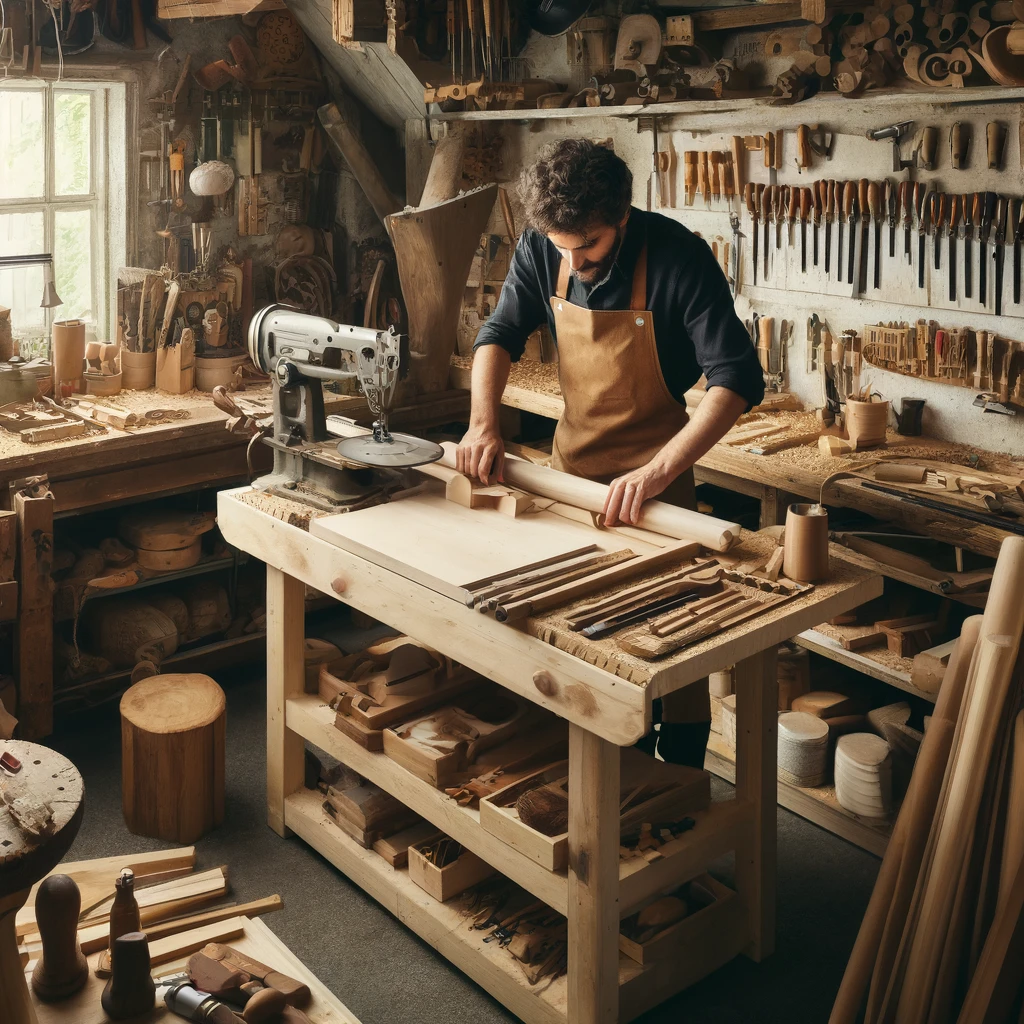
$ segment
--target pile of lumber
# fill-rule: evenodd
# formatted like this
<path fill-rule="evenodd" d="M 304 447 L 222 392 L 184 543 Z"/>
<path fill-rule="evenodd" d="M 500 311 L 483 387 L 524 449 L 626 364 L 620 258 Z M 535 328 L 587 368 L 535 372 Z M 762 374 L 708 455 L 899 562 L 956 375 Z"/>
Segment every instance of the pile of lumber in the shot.
<path fill-rule="evenodd" d="M 1024 988 L 1021 966 L 1024 943 L 1024 715 L 1019 712 L 1022 692 L 1019 651 L 1024 624 L 1024 539 L 1013 537 L 1003 541 L 985 613 L 966 620 L 948 665 L 933 716 L 921 746 L 912 778 L 831 1016 L 831 1024 L 898 1022 L 902 1024 L 999 1024 L 1017 1021 Z"/>
<path fill-rule="evenodd" d="M 223 901 L 229 891 L 226 866 L 197 872 L 195 847 L 187 847 L 59 864 L 51 874 L 69 875 L 78 885 L 82 899 L 77 938 L 86 956 L 106 950 L 109 942 L 109 915 L 115 892 L 115 881 L 124 867 L 135 873 L 135 890 L 142 926 L 150 941 L 151 962 L 154 967 L 175 960 L 211 942 L 229 942 L 240 933 L 239 917 L 256 916 L 280 909 L 283 903 L 278 895 L 243 904 Z M 22 963 L 37 959 L 42 947 L 35 916 L 36 883 L 15 922 Z M 183 948 L 180 936 L 188 932 L 190 949 Z"/>

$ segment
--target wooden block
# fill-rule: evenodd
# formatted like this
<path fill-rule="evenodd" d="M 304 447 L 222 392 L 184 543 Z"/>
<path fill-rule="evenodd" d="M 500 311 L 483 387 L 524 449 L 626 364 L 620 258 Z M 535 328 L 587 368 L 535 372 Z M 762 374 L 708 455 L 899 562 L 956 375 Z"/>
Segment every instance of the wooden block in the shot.
<path fill-rule="evenodd" d="M 236 916 L 221 922 L 217 922 L 165 937 L 149 943 L 150 960 L 151 968 L 171 962 L 195 952 L 212 942 L 229 942 L 244 934 L 245 918 Z M 98 976 L 103 977 L 110 974 L 110 950 L 104 950 L 100 955 L 95 971 Z"/>
<path fill-rule="evenodd" d="M 792 710 L 807 713 L 819 718 L 826 719 L 862 712 L 862 700 L 840 693 L 831 691 L 812 691 L 793 700 L 792 705 Z"/>
<path fill-rule="evenodd" d="M 436 828 L 431 822 L 421 821 L 393 835 L 381 838 L 374 842 L 373 850 L 386 860 L 393 868 L 400 869 L 408 865 L 408 851 L 410 846 L 423 842 L 436 834 Z"/>
<path fill-rule="evenodd" d="M 0 511 L 0 582 L 14 581 L 17 553 L 17 530 L 18 520 L 17 513 L 13 511 Z"/>
<path fill-rule="evenodd" d="M 880 630 L 876 630 L 854 637 L 840 637 L 840 641 L 844 649 L 854 651 L 887 643 L 888 637 L 886 633 Z"/>
<path fill-rule="evenodd" d="M 442 868 L 430 863 L 421 851 L 433 840 L 409 846 L 407 850 L 409 878 L 421 888 L 441 903 L 448 900 L 495 873 L 493 868 L 468 850 L 463 849 L 456 859 Z M 440 839 L 442 835 L 438 834 L 433 838 Z"/>
<path fill-rule="evenodd" d="M 194 388 L 195 360 L 195 343 L 193 331 L 189 328 L 185 328 L 177 345 L 165 345 L 157 349 L 156 372 L 155 383 L 157 390 L 175 394 L 184 394 Z"/>
<path fill-rule="evenodd" d="M 911 682 L 917 688 L 929 694 L 937 694 L 941 686 L 949 659 L 957 640 L 952 640 L 945 643 L 918 653 L 914 657 L 911 669 Z"/>
<path fill-rule="evenodd" d="M 84 435 L 88 429 L 86 423 L 79 421 L 62 423 L 21 430 L 19 436 L 21 441 L 27 443 L 34 444 L 66 439 Z"/>
<path fill-rule="evenodd" d="M 15 580 L 0 583 L 0 623 L 14 621 L 18 615 L 18 585 Z"/>

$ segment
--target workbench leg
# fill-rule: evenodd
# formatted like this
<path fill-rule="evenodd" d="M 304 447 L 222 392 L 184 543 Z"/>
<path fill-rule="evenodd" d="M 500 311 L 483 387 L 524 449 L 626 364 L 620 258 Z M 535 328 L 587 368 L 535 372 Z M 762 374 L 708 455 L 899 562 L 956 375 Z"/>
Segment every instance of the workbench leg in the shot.
<path fill-rule="evenodd" d="M 612 1024 L 618 1020 L 619 842 L 619 802 L 620 748 L 570 722 L 569 729 L 569 825 L 567 1011 L 567 1024 Z"/>
<path fill-rule="evenodd" d="M 266 584 L 267 642 L 267 789 L 268 825 L 283 838 L 291 834 L 285 825 L 285 799 L 302 786 L 304 777 L 304 742 L 301 736 L 286 727 L 286 700 L 303 695 L 304 689 L 304 583 L 268 565 Z"/>
<path fill-rule="evenodd" d="M 736 873 L 737 889 L 747 908 L 751 940 L 744 953 L 757 962 L 773 953 L 775 940 L 777 844 L 777 718 L 778 690 L 776 670 L 776 651 L 774 647 L 738 662 L 734 670 L 737 736 L 736 753 L 736 798 L 751 803 L 754 820 L 749 837 L 736 851 Z"/>
<path fill-rule="evenodd" d="M 763 529 L 780 524 L 780 513 L 784 513 L 784 504 L 781 509 L 780 492 L 776 487 L 764 485 L 761 490 L 759 528 Z"/>

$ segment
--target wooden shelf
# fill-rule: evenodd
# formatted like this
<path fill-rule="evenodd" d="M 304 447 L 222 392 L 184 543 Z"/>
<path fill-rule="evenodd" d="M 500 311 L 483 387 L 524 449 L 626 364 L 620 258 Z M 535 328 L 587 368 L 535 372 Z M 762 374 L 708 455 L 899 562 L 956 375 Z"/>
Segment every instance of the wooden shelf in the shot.
<path fill-rule="evenodd" d="M 883 857 L 893 825 L 861 818 L 842 808 L 836 800 L 834 786 L 824 786 L 808 789 L 798 787 L 778 779 L 778 804 L 879 857 Z M 725 743 L 719 733 L 711 732 L 705 764 L 706 769 L 731 783 L 735 783 L 735 754 Z"/>
<path fill-rule="evenodd" d="M 869 653 L 845 650 L 839 642 L 811 628 L 793 637 L 793 642 L 804 648 L 915 696 L 934 703 L 937 695 L 923 691 L 912 684 L 910 671 L 897 671 L 871 658 Z M 910 659 L 902 659 L 909 669 Z"/>
<path fill-rule="evenodd" d="M 801 102 L 797 111 L 791 106 L 774 106 L 770 95 L 744 98 L 713 100 L 682 100 L 656 104 L 544 109 L 461 111 L 448 113 L 427 111 L 429 119 L 435 121 L 527 121 L 608 117 L 628 118 L 694 115 L 751 113 L 767 119 L 770 123 L 795 124 L 799 121 L 833 120 L 846 114 L 857 104 L 880 112 L 887 108 L 915 106 L 953 106 L 983 103 L 1011 103 L 1024 101 L 1024 89 L 987 86 L 956 90 L 955 96 L 949 91 L 926 88 L 883 91 L 872 90 L 855 104 L 838 93 L 823 94 Z"/>
<path fill-rule="evenodd" d="M 550 872 L 480 826 L 479 811 L 462 806 L 382 753 L 368 751 L 334 727 L 335 713 L 314 694 L 288 700 L 286 708 L 287 727 L 385 790 L 555 910 L 567 914 L 568 890 L 566 871 Z M 663 857 L 649 864 L 637 859 L 620 864 L 620 916 L 627 916 L 651 896 L 673 885 L 678 885 L 701 874 L 711 862 L 735 848 L 753 822 L 751 806 L 735 799 L 713 803 L 707 810 L 693 813 L 696 827 L 662 849 Z"/>
<path fill-rule="evenodd" d="M 97 591 L 85 594 L 82 603 L 111 596 L 130 594 L 142 589 L 195 576 L 231 568 L 235 565 L 235 557 L 230 556 L 222 558 L 202 560 L 195 565 L 185 569 L 160 573 L 145 577 L 135 584 L 115 589 Z M 147 572 L 144 568 L 141 572 Z"/>

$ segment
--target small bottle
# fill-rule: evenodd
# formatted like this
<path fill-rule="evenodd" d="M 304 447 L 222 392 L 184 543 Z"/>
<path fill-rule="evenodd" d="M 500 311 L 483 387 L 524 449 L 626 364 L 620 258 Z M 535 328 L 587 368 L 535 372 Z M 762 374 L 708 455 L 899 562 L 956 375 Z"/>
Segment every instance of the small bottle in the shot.
<path fill-rule="evenodd" d="M 116 891 L 109 918 L 110 934 L 109 950 L 113 951 L 115 940 L 124 934 L 141 931 L 140 910 L 134 894 L 134 872 L 129 868 L 123 868 L 115 883 Z"/>

